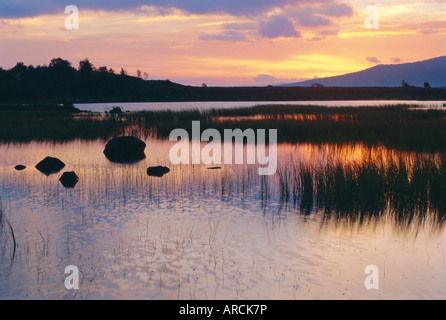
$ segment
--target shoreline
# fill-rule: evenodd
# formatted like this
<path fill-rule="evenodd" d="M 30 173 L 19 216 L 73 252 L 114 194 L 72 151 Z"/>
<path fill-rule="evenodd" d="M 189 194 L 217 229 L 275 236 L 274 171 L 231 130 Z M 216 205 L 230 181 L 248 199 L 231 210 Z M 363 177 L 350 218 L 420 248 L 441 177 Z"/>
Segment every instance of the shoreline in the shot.
<path fill-rule="evenodd" d="M 85 94 L 79 93 L 75 95 L 69 92 L 62 93 L 48 97 L 29 95 L 16 95 L 12 97 L 4 97 L 0 105 L 8 103 L 55 103 L 59 104 L 68 103 L 76 104 L 91 103 L 100 103 L 147 102 L 245 102 L 266 101 L 274 102 L 285 101 L 350 101 L 367 100 L 371 101 L 382 100 L 407 100 L 430 101 L 446 101 L 446 88 L 396 87 L 324 87 L 320 88 L 304 87 L 208 87 L 204 88 L 200 87 L 176 86 L 172 87 L 152 88 L 148 90 L 135 91 L 127 95 L 110 92 L 105 95 L 99 93 Z"/>

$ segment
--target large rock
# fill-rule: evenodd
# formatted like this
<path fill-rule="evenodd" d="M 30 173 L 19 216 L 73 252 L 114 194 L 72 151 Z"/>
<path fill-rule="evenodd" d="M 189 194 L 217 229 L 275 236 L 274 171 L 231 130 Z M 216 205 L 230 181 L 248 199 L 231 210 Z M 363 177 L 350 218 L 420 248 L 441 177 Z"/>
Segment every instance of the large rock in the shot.
<path fill-rule="evenodd" d="M 65 167 L 65 164 L 60 160 L 56 158 L 48 156 L 36 165 L 36 169 L 45 174 L 46 175 L 57 173 Z"/>
<path fill-rule="evenodd" d="M 14 170 L 21 171 L 23 170 L 26 169 L 26 166 L 22 165 L 17 165 L 14 167 L 16 169 Z"/>
<path fill-rule="evenodd" d="M 113 162 L 124 163 L 131 163 L 140 161 L 146 157 L 144 152 L 146 145 L 143 141 L 136 137 L 132 136 L 127 136 L 123 137 L 119 137 L 111 140 L 107 143 L 103 152 L 108 159 Z"/>
<path fill-rule="evenodd" d="M 147 169 L 147 173 L 149 176 L 160 177 L 161 177 L 170 172 L 170 169 L 166 167 L 161 166 L 157 166 L 155 167 L 150 167 Z"/>
<path fill-rule="evenodd" d="M 78 183 L 79 179 L 79 178 L 74 171 L 70 171 L 72 172 L 64 172 L 60 179 L 59 179 L 63 186 L 67 188 L 74 188 L 77 183 Z"/>

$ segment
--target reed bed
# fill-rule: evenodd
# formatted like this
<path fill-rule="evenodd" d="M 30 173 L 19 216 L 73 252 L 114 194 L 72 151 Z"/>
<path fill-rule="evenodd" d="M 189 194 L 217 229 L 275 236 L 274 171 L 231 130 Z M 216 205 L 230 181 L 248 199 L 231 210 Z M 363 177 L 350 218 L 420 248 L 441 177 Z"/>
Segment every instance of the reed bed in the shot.
<path fill-rule="evenodd" d="M 413 105 L 407 105 L 372 107 L 341 107 L 270 105 L 246 108 L 173 111 L 152 111 L 112 113 L 102 114 L 87 112 L 82 113 L 78 110 L 50 107 L 31 108 L 6 106 L 0 107 L 0 142 L 57 141 L 109 139 L 116 136 L 132 134 L 144 138 L 151 136 L 167 139 L 171 131 L 178 128 L 182 128 L 192 133 L 192 121 L 200 121 L 201 129 L 214 128 L 222 132 L 226 129 L 278 129 L 278 142 L 345 143 L 363 142 L 369 145 L 383 145 L 387 147 L 401 150 L 434 151 L 446 151 L 446 110 L 439 109 L 425 110 Z"/>
<path fill-rule="evenodd" d="M 418 158 L 412 163 L 407 163 L 401 160 L 390 161 L 389 163 L 370 161 L 348 165 L 337 163 L 328 164 L 323 166 L 306 166 L 298 164 L 285 175 L 283 171 L 279 175 L 279 200 L 294 205 L 303 214 L 310 214 L 321 210 L 327 220 L 339 220 L 362 223 L 372 220 L 382 219 L 390 216 L 397 225 L 423 224 L 427 218 L 435 220 L 439 225 L 443 225 L 446 217 L 446 198 L 443 193 L 446 188 L 446 158 L 437 161 Z"/>

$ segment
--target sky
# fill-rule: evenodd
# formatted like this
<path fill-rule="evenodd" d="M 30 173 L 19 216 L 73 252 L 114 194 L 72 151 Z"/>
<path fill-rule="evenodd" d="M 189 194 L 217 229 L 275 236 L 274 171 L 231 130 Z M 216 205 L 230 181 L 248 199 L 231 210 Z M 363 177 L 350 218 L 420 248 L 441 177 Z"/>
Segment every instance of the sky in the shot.
<path fill-rule="evenodd" d="M 415 1 L 379 0 L 195 0 L 66 0 L 0 0 L 0 68 L 9 69 L 19 62 L 29 65 L 48 65 L 51 59 L 59 57 L 69 60 L 75 68 L 81 60 L 88 58 L 96 67 L 107 66 L 119 71 L 122 67 L 131 75 L 136 75 L 138 69 L 148 74 L 149 79 L 166 79 L 186 85 L 231 86 L 258 86 L 294 82 L 321 77 L 333 76 L 362 70 L 376 65 L 413 62 L 446 55 L 446 0 Z M 78 29 L 66 29 L 66 19 L 72 25 L 72 12 L 65 13 L 65 8 L 70 5 L 78 7 L 79 21 Z M 379 23 L 375 28 L 370 28 L 374 21 Z M 376 12 L 376 21 L 369 18 Z M 375 11 L 365 9 L 374 5 Z"/>

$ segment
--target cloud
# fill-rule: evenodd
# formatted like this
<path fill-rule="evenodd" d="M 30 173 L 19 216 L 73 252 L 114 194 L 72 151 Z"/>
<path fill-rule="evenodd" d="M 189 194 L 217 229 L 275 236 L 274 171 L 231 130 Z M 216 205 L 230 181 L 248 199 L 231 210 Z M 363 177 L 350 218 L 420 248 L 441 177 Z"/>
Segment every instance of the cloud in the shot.
<path fill-rule="evenodd" d="M 313 27 L 328 26 L 333 24 L 332 18 L 336 18 L 346 16 L 353 16 L 353 8 L 349 5 L 341 3 L 334 2 L 320 1 L 316 1 L 310 5 L 308 3 L 303 5 L 297 6 L 286 11 L 289 16 L 297 20 L 297 22 L 300 26 Z"/>
<path fill-rule="evenodd" d="M 429 29 L 423 29 L 425 30 L 421 30 L 421 33 L 425 35 L 429 35 L 439 33 L 439 30 Z"/>
<path fill-rule="evenodd" d="M 403 60 L 399 58 L 392 58 L 391 61 L 395 63 L 401 63 Z"/>
<path fill-rule="evenodd" d="M 297 19 L 297 23 L 301 26 L 313 27 L 326 26 L 331 25 L 333 22 L 329 18 L 319 15 L 315 12 L 315 8 L 311 7 L 305 7 L 304 9 L 300 8 L 293 10 L 288 11 L 289 15 L 295 19 Z"/>
<path fill-rule="evenodd" d="M 324 40 L 329 36 L 336 36 L 338 35 L 338 31 L 336 30 L 323 30 L 319 32 L 318 31 L 318 35 L 311 38 L 310 41 L 320 41 Z"/>
<path fill-rule="evenodd" d="M 303 81 L 308 79 L 288 78 L 278 78 L 274 76 L 266 74 L 258 74 L 257 76 L 253 78 L 256 84 L 261 85 L 275 85 L 287 83 L 291 83 Z"/>
<path fill-rule="evenodd" d="M 257 23 L 253 22 L 245 22 L 243 23 L 227 23 L 223 24 L 223 28 L 226 30 L 234 30 L 241 31 L 252 30 L 256 30 L 258 26 L 257 27 Z"/>
<path fill-rule="evenodd" d="M 249 41 L 247 37 L 241 32 L 235 31 L 227 30 L 217 34 L 201 34 L 199 38 L 206 41 L 213 40 L 229 41 L 236 42 L 245 42 Z"/>
<path fill-rule="evenodd" d="M 273 83 L 278 81 L 279 80 L 275 77 L 270 75 L 264 74 L 258 74 L 257 76 L 253 78 L 253 80 L 259 83 Z"/>
<path fill-rule="evenodd" d="M 333 17 L 352 16 L 353 14 L 353 8 L 350 6 L 346 4 L 340 3 L 325 3 L 320 6 L 320 7 L 316 9 L 317 12 L 324 15 Z"/>
<path fill-rule="evenodd" d="M 381 62 L 378 58 L 374 57 L 366 57 L 365 60 L 371 63 L 373 63 L 377 64 Z"/>
<path fill-rule="evenodd" d="M 306 15 L 299 17 L 298 22 L 299 20 L 299 25 L 303 26 L 314 27 L 323 26 L 327 26 L 332 24 L 332 21 L 328 18 L 315 15 L 309 15 L 311 14 L 307 15 Z"/>
<path fill-rule="evenodd" d="M 88 0 L 77 0 L 75 4 L 81 11 L 83 8 L 109 10 L 113 11 L 120 10 L 131 10 L 143 6 L 153 6 L 163 8 L 176 8 L 189 13 L 201 14 L 212 13 L 227 13 L 235 16 L 246 15 L 254 15 L 267 12 L 274 8 L 282 8 L 285 6 L 313 2 L 309 0 L 223 0 L 130 0 L 126 1 L 114 0 L 98 0 L 94 1 Z M 0 17 L 23 17 L 51 13 L 63 13 L 64 7 L 70 3 L 62 3 L 57 0 L 45 0 L 41 1 L 29 0 L 16 1 L 8 0 L 4 0 L 0 2 Z M 317 0 L 321 3 L 325 0 Z"/>
<path fill-rule="evenodd" d="M 256 38 L 256 33 L 258 29 L 258 23 L 252 22 L 244 22 L 240 23 L 226 23 L 221 26 L 223 30 L 219 33 L 209 34 L 203 34 L 199 36 L 200 39 L 205 41 L 212 40 L 228 41 L 237 42 L 249 42 L 252 37 Z"/>
<path fill-rule="evenodd" d="M 236 22 L 232 23 L 226 23 L 222 25 L 222 31 L 218 33 L 208 34 L 202 34 L 199 36 L 200 40 L 206 40 L 204 41 L 215 40 L 225 41 L 240 42 L 250 42 L 253 38 L 258 38 L 258 34 L 259 24 L 255 22 L 243 22 L 239 23 Z"/>
<path fill-rule="evenodd" d="M 271 39 L 275 38 L 284 37 L 288 37 L 301 38 L 301 33 L 297 32 L 291 20 L 287 16 L 283 15 L 277 15 L 270 17 L 267 21 L 262 21 L 259 25 L 259 33 L 262 37 Z"/>
<path fill-rule="evenodd" d="M 222 25 L 223 30 L 219 33 L 213 34 L 203 34 L 198 37 L 202 40 L 216 40 L 240 42 L 245 42 L 259 37 L 270 39 L 285 37 L 290 38 L 300 38 L 301 34 L 296 30 L 293 21 L 283 14 L 278 14 L 269 17 L 262 21 L 258 22 L 250 21 L 251 22 L 233 23 L 227 23 Z"/>
<path fill-rule="evenodd" d="M 338 35 L 338 31 L 336 30 L 323 30 L 318 33 L 321 35 L 327 36 L 329 35 L 334 36 Z"/>
<path fill-rule="evenodd" d="M 4 37 L 5 36 L 7 35 L 18 34 L 22 32 L 23 26 L 20 22 L 14 21 L 8 21 L 0 20 L 0 36 Z"/>
<path fill-rule="evenodd" d="M 143 4 L 165 7 L 173 7 L 184 10 L 191 13 L 205 14 L 208 13 L 228 13 L 237 16 L 242 15 L 259 14 L 268 11 L 272 8 L 295 4 L 297 0 L 216 0 L 157 0 L 135 1 L 129 1 L 132 2 L 143 2 Z M 309 0 L 301 0 L 297 2 L 309 2 Z M 107 0 L 103 0 L 103 2 L 108 2 Z"/>

